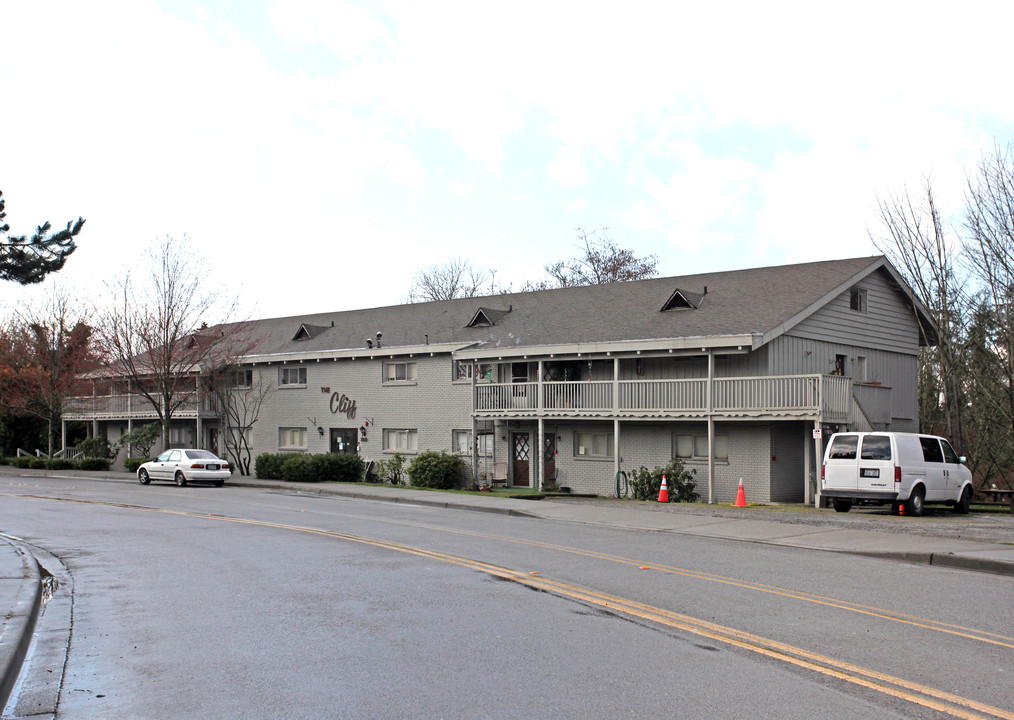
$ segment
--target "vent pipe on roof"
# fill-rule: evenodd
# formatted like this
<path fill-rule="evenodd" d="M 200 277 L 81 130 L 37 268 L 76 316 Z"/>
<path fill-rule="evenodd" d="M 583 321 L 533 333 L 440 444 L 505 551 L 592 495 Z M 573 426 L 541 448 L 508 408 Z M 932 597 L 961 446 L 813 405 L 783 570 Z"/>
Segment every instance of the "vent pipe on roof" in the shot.
<path fill-rule="evenodd" d="M 704 294 L 706 295 L 708 293 L 708 289 L 707 286 L 704 286 Z"/>
<path fill-rule="evenodd" d="M 430 344 L 429 343 L 429 339 L 428 334 L 424 334 L 425 342 L 426 345 Z"/>
<path fill-rule="evenodd" d="M 330 327 L 334 328 L 334 322 L 335 321 L 331 320 L 330 325 Z"/>

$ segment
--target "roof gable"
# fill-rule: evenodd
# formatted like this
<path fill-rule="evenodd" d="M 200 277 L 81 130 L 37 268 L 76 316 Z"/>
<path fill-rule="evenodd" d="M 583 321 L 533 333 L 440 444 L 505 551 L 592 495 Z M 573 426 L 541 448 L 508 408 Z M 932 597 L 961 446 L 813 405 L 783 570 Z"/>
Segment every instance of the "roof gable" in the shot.
<path fill-rule="evenodd" d="M 505 316 L 513 310 L 513 305 L 506 310 L 500 310 L 483 307 L 479 307 L 466 326 L 470 328 L 481 327 L 491 327 L 496 325 Z"/>
<path fill-rule="evenodd" d="M 302 323 L 292 338 L 292 341 L 299 341 L 313 339 L 332 327 L 334 325 L 328 326 L 313 325 L 306 323 Z"/>
<path fill-rule="evenodd" d="M 661 309 L 661 312 L 677 309 L 698 309 L 707 293 L 707 287 L 705 286 L 703 294 L 677 288 L 673 292 L 669 297 Z"/>

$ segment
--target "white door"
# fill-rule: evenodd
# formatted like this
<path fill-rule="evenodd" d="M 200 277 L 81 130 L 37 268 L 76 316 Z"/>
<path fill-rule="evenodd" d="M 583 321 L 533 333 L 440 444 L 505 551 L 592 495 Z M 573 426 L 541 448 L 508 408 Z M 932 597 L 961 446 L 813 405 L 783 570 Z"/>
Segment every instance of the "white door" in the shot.
<path fill-rule="evenodd" d="M 862 443 L 857 465 L 858 469 L 857 486 L 860 491 L 869 491 L 886 492 L 893 491 L 895 487 L 895 463 L 891 436 L 886 434 L 867 434 L 862 437 Z"/>
<path fill-rule="evenodd" d="M 919 438 L 925 464 L 926 501 L 939 501 L 947 498 L 946 467 L 939 440 L 935 437 L 921 436 Z"/>

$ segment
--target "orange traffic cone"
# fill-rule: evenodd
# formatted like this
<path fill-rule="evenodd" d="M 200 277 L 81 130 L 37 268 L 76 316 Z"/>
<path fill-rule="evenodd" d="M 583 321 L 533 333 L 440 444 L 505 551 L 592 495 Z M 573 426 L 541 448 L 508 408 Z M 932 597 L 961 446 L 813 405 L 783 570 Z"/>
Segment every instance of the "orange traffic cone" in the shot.
<path fill-rule="evenodd" d="M 735 504 L 736 507 L 746 507 L 747 505 L 745 497 L 745 492 L 742 477 L 740 481 L 737 494 L 737 498 Z"/>
<path fill-rule="evenodd" d="M 663 503 L 668 503 L 669 501 L 666 476 L 663 474 L 661 487 L 658 499 L 658 502 Z"/>

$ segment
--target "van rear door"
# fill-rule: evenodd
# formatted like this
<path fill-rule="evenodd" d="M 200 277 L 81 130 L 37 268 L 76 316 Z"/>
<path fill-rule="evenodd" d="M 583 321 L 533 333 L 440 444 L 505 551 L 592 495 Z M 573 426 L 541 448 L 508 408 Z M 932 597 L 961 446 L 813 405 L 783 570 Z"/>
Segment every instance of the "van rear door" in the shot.
<path fill-rule="evenodd" d="M 858 486 L 858 479 L 856 467 L 856 461 L 860 436 L 856 434 L 835 434 L 826 452 L 824 468 L 823 488 L 833 490 L 856 490 Z"/>
<path fill-rule="evenodd" d="M 862 437 L 861 448 L 858 463 L 858 489 L 862 491 L 885 492 L 894 491 L 895 475 L 895 469 L 894 456 L 891 436 L 886 434 L 867 434 Z"/>

